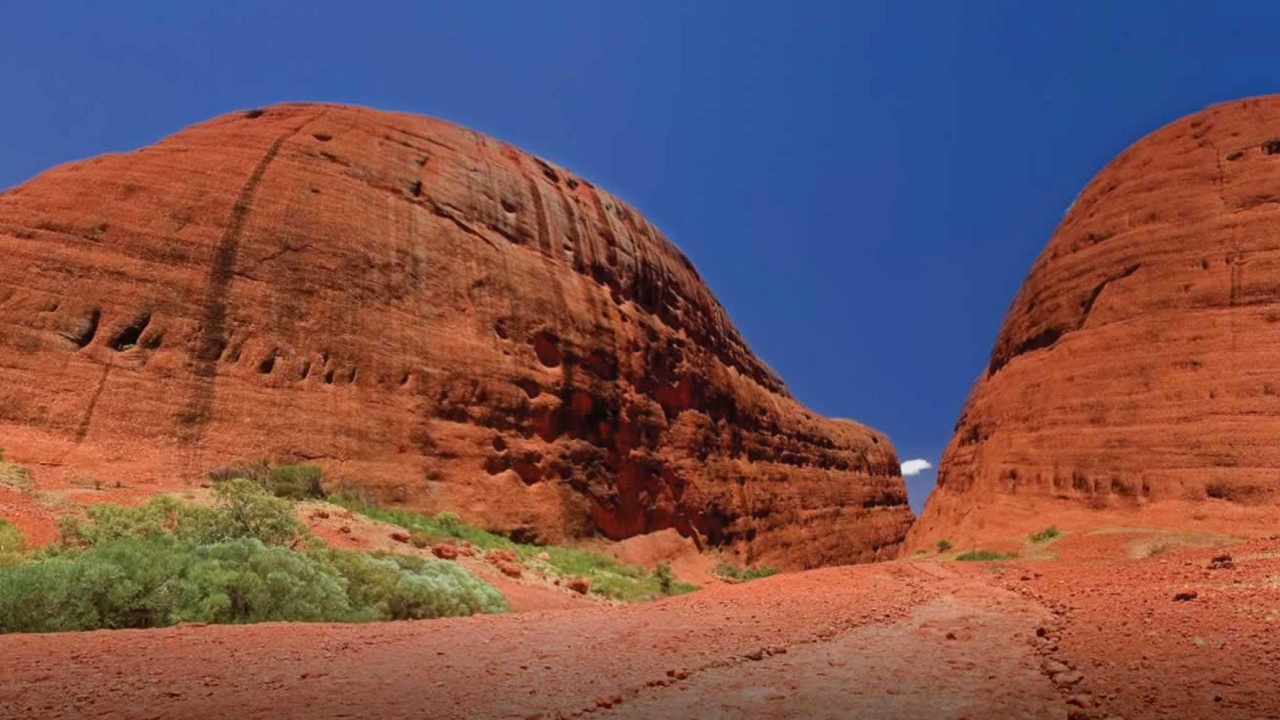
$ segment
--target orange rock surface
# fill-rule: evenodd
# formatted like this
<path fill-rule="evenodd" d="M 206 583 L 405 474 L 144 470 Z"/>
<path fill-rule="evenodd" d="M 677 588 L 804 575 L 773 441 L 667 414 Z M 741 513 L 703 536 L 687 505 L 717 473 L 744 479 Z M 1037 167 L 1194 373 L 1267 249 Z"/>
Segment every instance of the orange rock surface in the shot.
<path fill-rule="evenodd" d="M 34 467 L 39 482 L 55 484 L 74 474 L 132 486 L 195 483 L 213 466 L 244 458 L 315 462 L 325 467 L 331 484 L 357 487 L 383 501 L 429 511 L 454 510 L 466 520 L 522 538 L 549 541 L 594 534 L 619 539 L 672 527 L 701 543 L 733 548 L 750 561 L 792 567 L 869 560 L 894 554 L 911 520 L 894 450 L 884 435 L 855 423 L 819 418 L 790 397 L 781 380 L 752 353 L 688 260 L 636 211 L 572 173 L 490 138 L 439 120 L 339 106 L 285 105 L 221 116 L 137 151 L 63 165 L 0 195 L 0 447 Z"/>
<path fill-rule="evenodd" d="M 1219 104 L 1158 130 L 1120 154 L 1087 185 L 1064 217 L 1009 309 L 989 363 L 968 398 L 940 464 L 938 486 L 910 535 L 912 550 L 945 538 L 963 545 L 1041 528 L 1066 517 L 1071 524 L 1205 525 L 1243 530 L 1266 527 L 1280 509 L 1280 234 L 1280 96 Z"/>

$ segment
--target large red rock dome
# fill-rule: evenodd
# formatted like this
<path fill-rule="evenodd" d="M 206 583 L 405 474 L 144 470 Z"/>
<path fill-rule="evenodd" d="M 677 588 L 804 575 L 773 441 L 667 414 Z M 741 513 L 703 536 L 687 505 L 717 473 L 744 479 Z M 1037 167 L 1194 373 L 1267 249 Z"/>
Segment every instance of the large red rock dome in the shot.
<path fill-rule="evenodd" d="M 923 548 L 939 539 L 970 543 L 1043 527 L 1064 518 L 1087 525 L 1130 523 L 1244 527 L 1252 519 L 1272 515 L 1280 498 L 1280 210 L 1280 96 L 1219 104 L 1158 130 L 1120 154 L 1081 193 L 1039 257 L 1008 312 L 987 367 L 970 394 L 940 465 L 938 486 L 911 534 L 911 547 Z"/>
<path fill-rule="evenodd" d="M 542 540 L 598 534 L 616 539 L 668 528 L 741 551 L 746 559 L 792 567 L 873 559 L 894 553 L 911 520 L 895 452 L 885 436 L 858 424 L 820 418 L 791 399 L 780 379 L 754 355 L 687 259 L 635 210 L 571 173 L 496 140 L 439 120 L 339 106 L 286 105 L 217 117 L 141 150 L 64 165 L 0 196 L 0 444 L 51 482 L 73 473 L 132 484 L 190 484 L 223 462 L 262 457 L 320 463 L 333 481 L 359 486 L 390 502 L 430 511 L 450 509 L 484 526 Z"/>

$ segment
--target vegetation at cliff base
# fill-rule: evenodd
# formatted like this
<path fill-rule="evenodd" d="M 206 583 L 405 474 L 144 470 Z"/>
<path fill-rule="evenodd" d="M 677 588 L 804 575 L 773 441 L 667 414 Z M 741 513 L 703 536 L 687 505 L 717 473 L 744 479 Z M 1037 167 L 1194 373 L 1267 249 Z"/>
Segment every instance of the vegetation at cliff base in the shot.
<path fill-rule="evenodd" d="M 0 632 L 44 632 L 106 628 L 150 628 L 185 622 L 246 623 L 269 621 L 321 621 L 344 622 L 429 618 L 506 610 L 505 598 L 495 589 L 454 563 L 417 557 L 383 556 L 328 548 L 306 534 L 289 502 L 272 496 L 250 479 L 233 479 L 215 486 L 216 506 L 197 508 L 162 496 L 138 507 L 94 506 L 81 518 L 62 518 L 58 544 L 0 567 Z"/>
<path fill-rule="evenodd" d="M 729 580 L 739 582 L 744 582 L 764 578 L 777 574 L 778 570 L 774 568 L 765 566 L 758 567 L 740 568 L 730 564 L 721 564 L 714 571 L 717 576 Z"/>
<path fill-rule="evenodd" d="M 988 550 L 976 549 L 959 554 L 955 559 L 959 561 L 974 561 L 981 562 L 1005 560 L 1013 559 L 1017 557 L 1017 553 L 1004 553 Z"/>
<path fill-rule="evenodd" d="M 683 594 L 697 589 L 697 585 L 676 581 L 660 568 L 650 571 L 641 566 L 622 563 L 607 554 L 587 549 L 564 546 L 518 543 L 504 536 L 464 524 L 453 512 L 430 515 L 399 509 L 380 508 L 357 499 L 349 494 L 340 493 L 329 496 L 328 501 L 359 513 L 371 519 L 399 526 L 408 531 L 416 546 L 445 542 L 466 542 L 480 550 L 511 550 L 523 565 L 556 578 L 583 578 L 589 581 L 589 593 L 612 600 L 630 602 L 651 600 L 662 596 Z"/>

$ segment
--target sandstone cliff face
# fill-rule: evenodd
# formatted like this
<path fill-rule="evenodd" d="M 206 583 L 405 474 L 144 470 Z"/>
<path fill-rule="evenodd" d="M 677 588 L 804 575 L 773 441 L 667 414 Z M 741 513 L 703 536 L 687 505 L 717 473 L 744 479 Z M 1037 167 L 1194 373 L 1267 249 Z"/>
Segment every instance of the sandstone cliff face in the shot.
<path fill-rule="evenodd" d="M 427 510 L 455 509 L 468 521 L 542 541 L 597 534 L 616 539 L 668 528 L 743 553 L 746 559 L 792 567 L 866 560 L 893 554 L 911 520 L 894 450 L 884 435 L 857 424 L 819 418 L 793 400 L 778 377 L 753 355 L 687 259 L 637 212 L 579 177 L 501 142 L 439 120 L 339 106 L 286 105 L 225 116 L 183 131 L 143 150 L 64 165 L 0 196 L 0 444 L 50 477 L 80 473 L 108 482 L 172 484 L 197 481 L 214 465 L 254 457 L 317 462 L 334 478 L 375 493 L 382 501 Z"/>
<path fill-rule="evenodd" d="M 1162 128 L 1124 151 L 1085 188 L 1059 225 L 1011 306 L 986 369 L 971 392 L 940 465 L 939 482 L 910 538 L 913 549 L 947 536 L 954 541 L 1046 526 L 1067 511 L 1090 510 L 1102 525 L 1105 517 L 1140 509 L 1150 517 L 1173 507 L 1170 523 L 1214 516 L 1231 521 L 1274 508 L 1280 497 L 1280 249 L 1280 97 L 1266 97 L 1218 105 Z"/>

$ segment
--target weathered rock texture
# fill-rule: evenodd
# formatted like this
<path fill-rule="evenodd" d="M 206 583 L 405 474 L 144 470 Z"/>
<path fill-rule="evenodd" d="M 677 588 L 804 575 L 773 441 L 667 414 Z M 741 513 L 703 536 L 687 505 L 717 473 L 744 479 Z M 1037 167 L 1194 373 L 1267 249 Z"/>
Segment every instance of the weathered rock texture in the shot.
<path fill-rule="evenodd" d="M 0 196 L 0 442 L 49 476 L 75 471 L 108 482 L 194 482 L 219 463 L 254 457 L 318 462 L 334 477 L 392 502 L 430 511 L 448 509 L 489 527 L 547 541 L 598 534 L 617 539 L 672 527 L 707 544 L 731 546 L 750 560 L 794 567 L 872 559 L 893 554 L 911 520 L 894 450 L 884 435 L 854 423 L 819 418 L 793 400 L 778 377 L 753 355 L 687 259 L 637 212 L 578 177 L 504 143 L 438 120 L 338 106 L 290 105 L 228 115 L 183 131 L 147 149 L 62 166 Z"/>
<path fill-rule="evenodd" d="M 1231 519 L 1274 508 L 1280 498 L 1280 195 L 1280 97 L 1266 97 L 1218 105 L 1160 129 L 1123 152 L 1088 184 L 1059 225 L 1009 310 L 987 368 L 971 392 L 940 465 L 938 486 L 912 533 L 911 546 L 922 547 L 938 539 L 978 539 L 994 530 L 1042 527 L 1074 509 L 1159 512 L 1161 507 L 1180 508 L 1170 521 L 1201 519 L 1210 515 Z"/>

